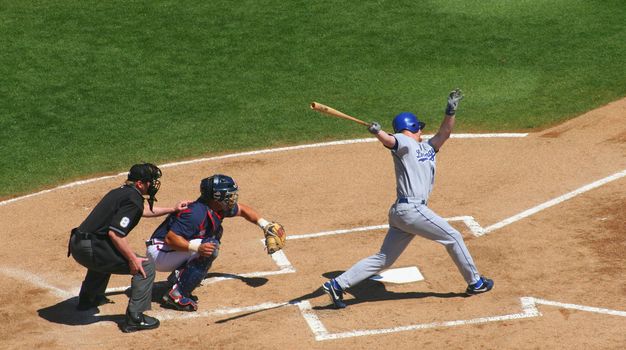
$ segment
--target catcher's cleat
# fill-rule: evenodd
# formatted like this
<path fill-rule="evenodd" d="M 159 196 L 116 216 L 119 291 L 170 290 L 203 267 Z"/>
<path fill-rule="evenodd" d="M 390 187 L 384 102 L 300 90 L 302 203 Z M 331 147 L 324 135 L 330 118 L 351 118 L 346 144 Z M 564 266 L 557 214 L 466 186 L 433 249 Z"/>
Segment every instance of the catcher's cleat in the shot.
<path fill-rule="evenodd" d="M 189 298 L 181 295 L 175 292 L 175 289 L 171 289 L 162 297 L 163 305 L 164 307 L 174 309 L 179 311 L 183 311 L 192 312 L 197 311 L 197 302 L 193 298 L 193 296 Z"/>
<path fill-rule="evenodd" d="M 335 280 L 331 279 L 323 284 L 322 287 L 325 293 L 329 295 L 331 301 L 336 309 L 341 309 L 346 307 L 346 305 L 343 301 L 343 296 L 344 292 Z"/>
<path fill-rule="evenodd" d="M 483 276 L 482 275 L 477 283 L 467 286 L 466 292 L 467 294 L 472 295 L 478 294 L 490 291 L 494 286 L 494 281 Z"/>
<path fill-rule="evenodd" d="M 81 298 L 79 296 L 79 301 L 77 306 L 75 307 L 79 311 L 85 311 L 102 305 L 115 303 L 110 299 L 108 298 L 104 295 L 97 295 L 97 296 L 90 300 L 89 299 Z"/>
<path fill-rule="evenodd" d="M 124 323 L 120 326 L 122 331 L 125 333 L 136 332 L 134 331 L 153 329 L 158 328 L 160 324 L 159 320 L 155 318 L 145 315 L 141 312 L 131 312 L 127 311 Z"/>

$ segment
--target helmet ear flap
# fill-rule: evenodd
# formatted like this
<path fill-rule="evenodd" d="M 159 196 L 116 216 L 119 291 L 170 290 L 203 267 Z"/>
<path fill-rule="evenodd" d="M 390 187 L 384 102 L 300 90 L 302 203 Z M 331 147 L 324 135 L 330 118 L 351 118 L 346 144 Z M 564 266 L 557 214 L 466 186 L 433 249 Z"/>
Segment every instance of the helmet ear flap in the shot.
<path fill-rule="evenodd" d="M 213 184 L 213 179 L 214 178 L 210 177 L 209 178 L 205 178 L 201 181 L 200 186 L 200 197 L 201 201 L 208 204 L 209 200 L 213 199 L 213 190 L 212 192 Z"/>

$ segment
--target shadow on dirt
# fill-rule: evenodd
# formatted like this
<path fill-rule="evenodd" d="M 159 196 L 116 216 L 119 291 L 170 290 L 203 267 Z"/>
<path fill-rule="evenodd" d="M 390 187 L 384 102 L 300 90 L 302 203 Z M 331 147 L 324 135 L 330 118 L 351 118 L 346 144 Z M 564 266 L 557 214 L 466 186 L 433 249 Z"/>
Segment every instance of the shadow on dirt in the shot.
<path fill-rule="evenodd" d="M 101 311 L 96 307 L 83 311 L 78 311 L 76 307 L 78 303 L 78 297 L 74 297 L 48 307 L 37 310 L 39 316 L 47 321 L 60 324 L 75 326 L 87 325 L 99 322 L 108 321 L 116 323 L 118 326 L 124 321 L 125 317 L 124 315 L 96 315 Z M 113 292 L 105 294 L 108 296 L 124 293 L 122 292 Z"/>
<path fill-rule="evenodd" d="M 367 279 L 345 292 L 355 297 L 344 301 L 347 306 L 368 302 L 405 299 L 438 298 L 465 298 L 469 296 L 465 293 L 449 292 L 444 293 L 434 292 L 405 292 L 399 293 L 386 290 L 384 283 Z M 328 279 L 338 277 L 344 271 L 335 271 L 331 272 L 325 273 L 322 275 Z M 332 304 L 325 306 L 318 306 L 312 308 L 316 310 L 334 309 Z"/>
<path fill-rule="evenodd" d="M 216 277 L 222 277 L 239 280 L 243 282 L 247 285 L 251 287 L 256 288 L 262 286 L 268 282 L 268 278 L 258 277 L 245 277 L 233 274 L 212 272 L 210 272 L 206 275 L 205 279 Z"/>
<path fill-rule="evenodd" d="M 464 293 L 446 292 L 448 293 L 426 292 L 411 292 L 399 293 L 387 291 L 383 283 L 374 281 L 367 279 L 349 291 L 349 294 L 353 295 L 355 299 L 345 300 L 346 305 L 353 305 L 365 302 L 405 299 L 416 299 L 433 297 L 436 298 L 448 298 L 469 297 Z M 296 304 L 302 301 L 316 298 L 325 295 L 321 286 L 313 291 L 304 295 L 291 299 L 285 304 L 278 305 L 270 308 L 246 313 L 216 321 L 215 323 L 224 323 L 262 312 Z M 322 276 L 328 279 L 335 278 L 345 271 L 334 271 L 322 274 Z M 334 309 L 329 299 L 329 305 L 325 306 L 316 306 L 312 308 L 317 310 Z"/>

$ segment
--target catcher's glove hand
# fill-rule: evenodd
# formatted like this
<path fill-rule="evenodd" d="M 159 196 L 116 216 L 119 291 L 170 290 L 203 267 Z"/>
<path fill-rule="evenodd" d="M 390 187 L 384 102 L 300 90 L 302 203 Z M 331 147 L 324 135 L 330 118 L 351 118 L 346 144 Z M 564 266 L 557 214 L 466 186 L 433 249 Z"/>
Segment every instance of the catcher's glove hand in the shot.
<path fill-rule="evenodd" d="M 285 246 L 286 240 L 286 234 L 284 228 L 281 224 L 275 222 L 271 222 L 263 227 L 265 239 L 265 243 L 268 254 L 272 254 L 280 250 Z"/>

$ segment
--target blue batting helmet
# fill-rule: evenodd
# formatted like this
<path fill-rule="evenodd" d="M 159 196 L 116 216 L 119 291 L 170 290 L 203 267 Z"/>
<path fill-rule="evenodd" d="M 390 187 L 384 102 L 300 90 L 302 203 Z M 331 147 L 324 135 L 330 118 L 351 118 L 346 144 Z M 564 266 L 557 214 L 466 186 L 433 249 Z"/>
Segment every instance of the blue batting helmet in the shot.
<path fill-rule="evenodd" d="M 392 122 L 393 128 L 395 133 L 399 133 L 403 130 L 408 130 L 414 133 L 424 128 L 426 123 L 420 121 L 413 113 L 407 112 L 402 112 L 395 117 Z"/>

